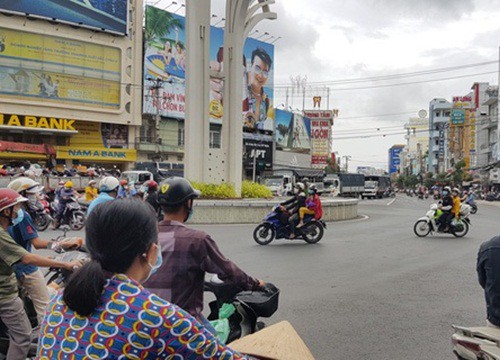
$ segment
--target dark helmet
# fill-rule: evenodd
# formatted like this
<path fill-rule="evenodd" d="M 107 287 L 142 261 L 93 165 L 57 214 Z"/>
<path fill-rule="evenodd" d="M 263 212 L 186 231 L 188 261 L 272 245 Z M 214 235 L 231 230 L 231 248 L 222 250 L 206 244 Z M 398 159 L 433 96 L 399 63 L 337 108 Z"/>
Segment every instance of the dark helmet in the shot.
<path fill-rule="evenodd" d="M 184 178 L 180 177 L 171 177 L 161 182 L 159 186 L 158 201 L 160 205 L 168 206 L 172 206 L 179 205 L 190 199 L 196 198 L 200 196 L 201 192 L 193 188 L 189 181 Z"/>

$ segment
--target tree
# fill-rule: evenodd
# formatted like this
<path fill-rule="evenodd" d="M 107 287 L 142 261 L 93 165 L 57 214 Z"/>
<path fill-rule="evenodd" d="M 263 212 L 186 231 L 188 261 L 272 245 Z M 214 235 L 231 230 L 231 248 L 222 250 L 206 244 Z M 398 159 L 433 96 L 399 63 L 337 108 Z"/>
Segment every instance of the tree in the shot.
<path fill-rule="evenodd" d="M 334 173 L 338 173 L 340 172 L 340 168 L 336 161 L 334 161 L 330 158 L 328 158 L 327 161 L 327 165 L 325 168 L 325 173 L 330 174 Z"/>

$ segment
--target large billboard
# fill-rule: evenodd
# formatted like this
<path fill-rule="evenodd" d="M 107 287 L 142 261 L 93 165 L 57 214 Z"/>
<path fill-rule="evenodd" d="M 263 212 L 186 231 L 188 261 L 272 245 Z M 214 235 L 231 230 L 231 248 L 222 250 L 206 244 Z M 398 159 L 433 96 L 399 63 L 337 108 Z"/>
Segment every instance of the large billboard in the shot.
<path fill-rule="evenodd" d="M 121 66 L 121 51 L 117 48 L 48 35 L 37 34 L 4 28 L 0 28 L 0 93 L 4 99 L 33 99 L 65 107 L 80 106 L 87 106 L 92 108 L 116 110 L 120 108 Z"/>
<path fill-rule="evenodd" d="M 146 6 L 146 15 L 145 48 L 144 69 L 144 100 L 143 113 L 185 119 L 185 90 L 186 50 L 185 18 L 151 6 Z M 242 120 L 244 128 L 249 131 L 260 130 L 264 132 L 272 132 L 274 128 L 273 89 L 274 46 L 264 42 L 249 38 L 244 45 L 244 57 L 242 67 L 242 73 L 244 84 L 242 104 Z M 222 124 L 224 82 L 215 75 L 210 81 L 210 106 L 207 110 L 207 115 L 211 123 Z M 224 33 L 223 29 L 211 26 L 210 35 L 210 68 L 213 73 L 221 73 L 223 69 L 223 41 Z"/>
<path fill-rule="evenodd" d="M 389 149 L 389 174 L 397 173 L 400 169 L 401 161 L 400 155 L 404 148 L 403 146 L 394 146 Z"/>
<path fill-rule="evenodd" d="M 297 113 L 288 112 L 280 109 L 275 109 L 276 123 L 276 130 L 275 134 L 277 150 L 282 150 L 303 153 L 310 153 L 311 147 L 311 120 Z"/>
<path fill-rule="evenodd" d="M 128 6 L 129 0 L 15 0 L 0 0 L 0 12 L 5 12 L 17 14 L 25 16 L 36 17 L 89 28 L 121 34 L 127 34 L 128 10 Z"/>
<path fill-rule="evenodd" d="M 271 169 L 273 164 L 273 141 L 272 136 L 266 135 L 245 133 L 243 137 L 243 161 L 245 168 L 253 168 L 254 160 L 255 158 L 255 166 L 257 170 Z"/>
<path fill-rule="evenodd" d="M 327 165 L 327 159 L 331 156 L 330 149 L 331 121 L 327 120 L 315 120 L 311 119 L 311 140 L 312 144 L 311 155 L 311 163 L 313 168 L 324 169 Z"/>

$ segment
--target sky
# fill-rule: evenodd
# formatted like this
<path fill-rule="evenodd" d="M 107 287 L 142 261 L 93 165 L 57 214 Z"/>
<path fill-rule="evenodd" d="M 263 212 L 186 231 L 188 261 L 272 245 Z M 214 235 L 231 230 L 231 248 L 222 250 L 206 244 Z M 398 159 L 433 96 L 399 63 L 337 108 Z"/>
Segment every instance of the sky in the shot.
<path fill-rule="evenodd" d="M 432 98 L 444 98 L 450 100 L 454 96 L 468 94 L 473 82 L 487 82 L 498 85 L 498 62 L 500 41 L 500 1 L 484 0 L 353 0 L 349 1 L 327 0 L 277 0 L 271 8 L 279 18 L 273 21 L 263 21 L 256 26 L 256 37 L 268 31 L 270 42 L 280 37 L 275 43 L 275 106 L 286 103 L 286 87 L 292 88 L 291 77 L 306 79 L 306 107 L 312 106 L 312 95 L 323 96 L 322 107 L 326 107 L 326 87 L 330 87 L 329 106 L 340 111 L 333 128 L 333 149 L 340 157 L 350 155 L 349 170 L 354 171 L 356 166 L 373 166 L 387 169 L 388 149 L 394 144 L 405 144 L 403 126 L 422 109 L 427 109 Z M 224 16 L 224 0 L 212 0 L 213 25 Z M 302 109 L 302 98 L 296 94 L 288 99 L 288 106 Z M 180 0 L 168 10 L 179 9 L 179 14 L 185 14 L 180 6 L 186 0 Z M 157 7 L 167 7 L 172 0 L 161 0 Z M 367 78 L 386 77 L 384 81 L 367 80 Z M 366 138 L 366 134 L 379 136 Z M 450 67 L 459 67 L 451 71 Z"/>

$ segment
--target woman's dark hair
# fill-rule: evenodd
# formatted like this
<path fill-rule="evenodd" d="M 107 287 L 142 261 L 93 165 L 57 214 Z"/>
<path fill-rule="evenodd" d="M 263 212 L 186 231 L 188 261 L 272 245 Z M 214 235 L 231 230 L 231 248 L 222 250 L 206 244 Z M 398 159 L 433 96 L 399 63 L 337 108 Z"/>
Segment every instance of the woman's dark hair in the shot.
<path fill-rule="evenodd" d="M 136 257 L 146 252 L 152 243 L 156 243 L 158 233 L 156 215 L 150 205 L 137 199 L 118 199 L 98 205 L 90 214 L 86 223 L 86 246 L 91 256 L 91 260 L 74 273 L 71 277 L 64 291 L 63 299 L 67 306 L 81 316 L 89 316 L 98 305 L 105 285 L 107 273 L 124 273 L 129 269 Z"/>

